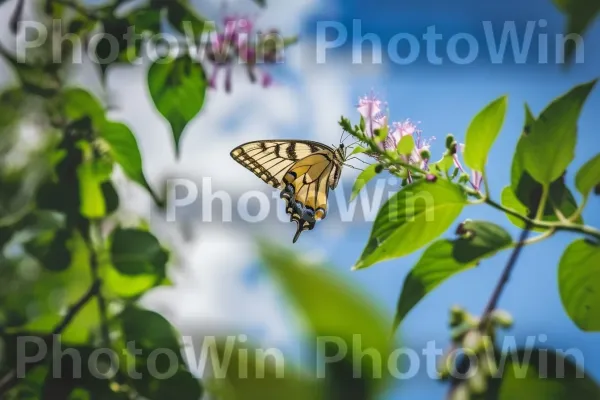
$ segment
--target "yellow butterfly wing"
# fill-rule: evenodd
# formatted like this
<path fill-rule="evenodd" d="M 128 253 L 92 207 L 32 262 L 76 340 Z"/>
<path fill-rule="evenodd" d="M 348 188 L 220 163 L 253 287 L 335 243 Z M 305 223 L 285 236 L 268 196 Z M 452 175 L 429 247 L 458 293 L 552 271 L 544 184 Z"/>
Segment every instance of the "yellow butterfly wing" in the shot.
<path fill-rule="evenodd" d="M 297 241 L 301 232 L 313 229 L 317 220 L 325 218 L 327 210 L 328 191 L 335 188 L 339 181 L 343 159 L 341 154 L 327 146 L 317 142 L 307 141 L 257 141 L 244 144 L 234 149 L 230 154 L 234 159 L 270 185 L 282 190 L 280 197 L 286 201 L 286 212 L 291 216 L 290 220 L 297 222 L 297 229 L 293 242 Z"/>

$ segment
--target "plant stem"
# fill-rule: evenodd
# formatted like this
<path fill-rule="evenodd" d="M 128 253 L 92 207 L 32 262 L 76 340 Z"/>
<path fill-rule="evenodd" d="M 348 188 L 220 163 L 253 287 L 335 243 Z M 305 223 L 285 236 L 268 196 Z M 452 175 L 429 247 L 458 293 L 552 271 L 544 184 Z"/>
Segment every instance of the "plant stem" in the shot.
<path fill-rule="evenodd" d="M 581 233 L 595 238 L 600 240 L 600 231 L 590 226 L 575 224 L 569 224 L 558 222 L 546 222 L 532 219 L 523 215 L 518 212 L 504 206 L 486 197 L 485 199 L 485 203 L 503 212 L 511 215 L 526 223 L 531 225 L 531 229 L 535 228 L 548 229 L 553 229 L 556 231 L 567 231 Z"/>
<path fill-rule="evenodd" d="M 56 325 L 51 334 L 44 338 L 44 342 L 51 342 L 54 335 L 59 335 L 65 330 L 82 308 L 95 296 L 100 292 L 100 280 L 94 280 L 91 286 L 81 298 L 71 306 L 63 319 Z M 16 370 L 11 370 L 0 379 L 0 397 L 14 387 L 18 382 L 19 377 L 17 374 Z M 25 373 L 27 372 L 36 366 L 41 364 L 46 360 L 44 359 L 34 363 L 30 363 L 25 366 Z"/>
<path fill-rule="evenodd" d="M 527 238 L 530 233 L 532 228 L 528 223 L 522 231 L 518 241 L 511 254 L 505 266 L 497 284 L 485 308 L 479 324 L 481 330 L 487 322 L 492 311 L 496 308 L 501 295 L 505 287 L 509 280 L 510 276 L 522 249 L 526 243 Z"/>
<path fill-rule="evenodd" d="M 93 279 L 101 282 L 98 259 L 98 249 L 101 245 L 102 241 L 101 233 L 97 221 L 90 221 L 90 237 L 87 242 L 90 253 L 90 266 Z M 100 317 L 100 327 L 103 344 L 106 348 L 110 348 L 110 337 L 108 323 L 108 317 L 106 301 L 100 289 L 96 294 L 98 305 L 98 309 Z"/>
<path fill-rule="evenodd" d="M 540 220 L 543 218 L 544 212 L 549 195 L 549 187 L 548 185 L 544 185 L 542 189 L 542 192 L 539 204 L 538 203 L 537 212 L 535 218 L 536 220 Z"/>

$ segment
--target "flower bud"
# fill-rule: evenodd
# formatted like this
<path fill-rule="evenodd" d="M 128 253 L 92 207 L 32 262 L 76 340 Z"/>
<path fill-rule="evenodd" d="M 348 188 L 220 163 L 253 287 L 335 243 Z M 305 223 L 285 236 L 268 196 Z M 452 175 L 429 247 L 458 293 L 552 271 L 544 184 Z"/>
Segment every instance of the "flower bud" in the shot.
<path fill-rule="evenodd" d="M 450 327 L 454 327 L 457 326 L 463 322 L 465 318 L 465 311 L 462 307 L 455 305 L 450 309 L 450 319 L 449 323 Z"/>
<path fill-rule="evenodd" d="M 470 178 L 468 174 L 466 173 L 462 173 L 459 178 L 459 181 L 457 182 L 464 184 L 469 182 L 470 180 Z"/>
<path fill-rule="evenodd" d="M 436 182 L 437 180 L 437 176 L 432 174 L 427 174 L 426 176 L 426 180 L 429 182 Z"/>
<path fill-rule="evenodd" d="M 431 158 L 431 154 L 429 150 L 425 149 L 421 149 L 420 154 L 421 158 L 424 160 L 429 160 Z"/>
<path fill-rule="evenodd" d="M 477 354 L 483 347 L 483 339 L 481 333 L 476 329 L 472 329 L 466 333 L 463 339 L 463 348 L 471 350 Z"/>
<path fill-rule="evenodd" d="M 466 384 L 462 383 L 460 383 L 454 390 L 449 398 L 449 400 L 470 400 L 471 397 L 469 388 Z"/>
<path fill-rule="evenodd" d="M 468 384 L 471 394 L 483 394 L 487 389 L 487 377 L 484 373 L 481 368 L 477 368 L 474 374 L 468 378 Z"/>
<path fill-rule="evenodd" d="M 450 146 L 448 149 L 448 150 L 451 155 L 455 155 L 457 152 L 458 145 L 456 141 L 454 141 Z"/>
<path fill-rule="evenodd" d="M 512 326 L 513 322 L 513 319 L 511 315 L 507 311 L 503 310 L 499 310 L 497 309 L 492 312 L 491 316 L 491 320 L 495 323 L 504 328 L 508 328 Z"/>
<path fill-rule="evenodd" d="M 452 146 L 453 143 L 455 143 L 454 137 L 452 134 L 448 134 L 446 137 L 445 145 L 448 150 L 450 150 Z"/>
<path fill-rule="evenodd" d="M 383 166 L 382 164 L 378 164 L 375 168 L 375 173 L 379 174 L 380 173 L 383 171 Z"/>

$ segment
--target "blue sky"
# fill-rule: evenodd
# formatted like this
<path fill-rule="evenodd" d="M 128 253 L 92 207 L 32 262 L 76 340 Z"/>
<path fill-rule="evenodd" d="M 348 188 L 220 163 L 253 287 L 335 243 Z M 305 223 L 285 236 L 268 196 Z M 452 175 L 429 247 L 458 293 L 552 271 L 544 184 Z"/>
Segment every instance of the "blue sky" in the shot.
<path fill-rule="evenodd" d="M 555 97 L 562 94 L 576 84 L 595 78 L 600 70 L 600 51 L 590 45 L 600 37 L 600 27 L 596 26 L 586 35 L 585 62 L 566 71 L 561 65 L 539 65 L 532 56 L 526 64 L 518 65 L 510 62 L 492 65 L 484 56 L 471 65 L 429 65 L 424 57 L 409 66 L 394 65 L 384 57 L 382 74 L 375 80 L 366 79 L 357 73 L 357 78 L 349 80 L 353 101 L 372 89 L 388 101 L 392 120 L 410 118 L 421 122 L 420 126 L 425 136 L 437 136 L 432 152 L 439 155 L 443 150 L 443 139 L 449 131 L 462 140 L 469 121 L 484 105 L 501 95 L 509 94 L 509 108 L 504 127 L 489 156 L 488 171 L 492 194 L 497 200 L 503 187 L 508 183 L 512 154 L 523 124 L 525 101 L 537 115 Z M 527 21 L 547 20 L 548 24 L 543 32 L 551 35 L 562 32 L 566 21 L 548 0 L 491 2 L 469 1 L 375 1 L 368 3 L 351 0 L 331 3 L 321 14 L 312 15 L 304 26 L 304 40 L 312 40 L 319 21 L 332 20 L 342 22 L 350 31 L 353 19 L 361 18 L 363 32 L 376 33 L 384 44 L 396 33 L 405 32 L 422 35 L 428 26 L 435 24 L 438 32 L 444 33 L 446 38 L 455 33 L 472 33 L 480 44 L 480 55 L 487 51 L 481 21 L 489 20 L 501 30 L 503 21 L 513 21 L 523 30 Z M 521 344 L 526 336 L 546 334 L 548 347 L 560 349 L 579 348 L 585 356 L 585 367 L 596 379 L 600 379 L 600 338 L 597 333 L 583 333 L 569 320 L 562 308 L 557 288 L 557 264 L 564 248 L 574 239 L 574 235 L 561 233 L 542 243 L 525 249 L 499 305 L 513 313 L 517 325 L 510 331 Z M 456 276 L 441 286 L 414 309 L 403 323 L 400 335 L 404 344 L 419 350 L 431 339 L 446 344 L 448 335 L 447 322 L 448 308 L 454 304 L 464 305 L 473 313 L 481 313 L 509 254 L 504 253 L 483 262 L 479 267 Z M 331 246 L 324 240 L 319 240 L 331 261 L 344 274 L 355 280 L 389 312 L 393 312 L 404 277 L 420 256 L 419 252 L 403 258 L 382 263 L 360 272 L 350 272 L 349 268 L 358 258 L 369 235 L 370 227 L 364 223 Z M 600 91 L 596 87 L 582 112 L 575 160 L 568 171 L 567 180 L 571 183 L 577 168 L 598 152 L 597 128 L 600 121 L 596 110 L 600 107 Z M 421 399 L 442 398 L 445 386 L 423 381 L 424 377 L 399 384 L 392 394 Z M 516 236 L 518 232 L 501 213 L 483 205 L 466 208 L 461 218 L 484 219 L 500 224 Z M 600 226 L 600 202 L 592 198 L 584 215 L 586 224 Z M 330 52 L 348 61 L 353 46 L 349 44 Z M 531 54 L 537 54 L 537 38 L 533 43 Z M 347 64 L 349 71 L 360 68 Z M 369 54 L 371 47 L 365 47 L 364 54 Z"/>

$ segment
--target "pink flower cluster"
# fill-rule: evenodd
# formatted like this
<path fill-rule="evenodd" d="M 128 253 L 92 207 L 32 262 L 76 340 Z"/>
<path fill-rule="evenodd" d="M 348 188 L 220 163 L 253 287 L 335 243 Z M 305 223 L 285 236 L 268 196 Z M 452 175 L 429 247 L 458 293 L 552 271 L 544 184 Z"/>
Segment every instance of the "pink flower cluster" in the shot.
<path fill-rule="evenodd" d="M 226 17 L 223 22 L 222 30 L 211 35 L 211 39 L 207 46 L 207 57 L 213 66 L 213 70 L 209 79 L 210 88 L 216 88 L 216 81 L 221 70 L 225 69 L 225 91 L 230 92 L 232 88 L 232 69 L 236 61 L 245 66 L 251 83 L 257 82 L 257 72 L 260 76 L 260 81 L 263 87 L 269 87 L 273 82 L 272 75 L 263 69 L 258 67 L 259 64 L 273 64 L 278 61 L 277 46 L 266 52 L 258 54 L 258 43 L 250 39 L 254 31 L 254 24 L 249 18 Z M 279 34 L 275 29 L 266 34 L 256 34 L 261 40 L 269 40 Z"/>
<path fill-rule="evenodd" d="M 403 137 L 408 136 L 413 136 L 415 146 L 412 152 L 409 156 L 405 156 L 406 162 L 418 166 L 424 170 L 427 166 L 428 158 L 424 157 L 423 154 L 428 154 L 431 140 L 436 139 L 424 140 L 421 136 L 421 130 L 417 129 L 417 125 L 409 119 L 399 122 L 393 122 L 389 127 L 387 114 L 383 109 L 387 105 L 372 94 L 360 98 L 357 108 L 358 111 L 365 121 L 365 132 L 370 138 L 375 138 L 375 131 L 380 130 L 387 126 L 388 132 L 387 137 L 378 144 L 382 150 L 389 151 L 395 151 Z"/>

